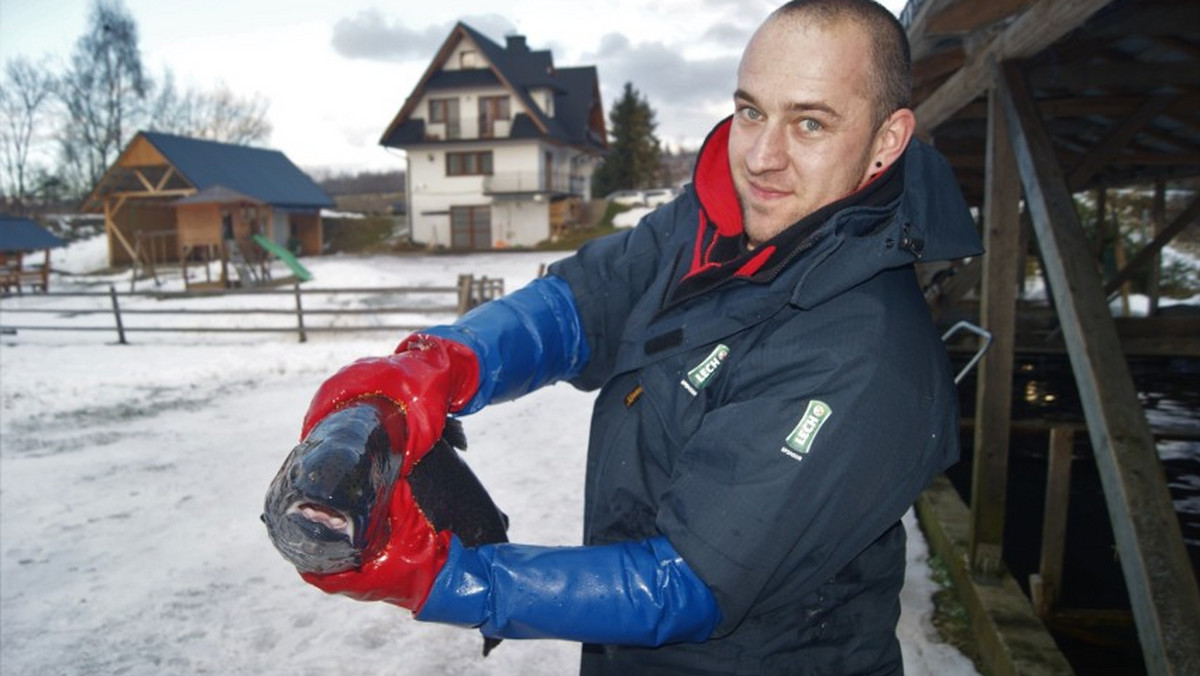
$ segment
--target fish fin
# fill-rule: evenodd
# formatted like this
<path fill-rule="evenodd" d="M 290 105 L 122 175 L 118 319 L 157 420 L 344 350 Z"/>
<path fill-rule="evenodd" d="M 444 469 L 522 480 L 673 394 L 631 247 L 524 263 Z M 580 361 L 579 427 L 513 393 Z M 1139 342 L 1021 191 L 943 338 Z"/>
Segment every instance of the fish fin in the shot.
<path fill-rule="evenodd" d="M 442 435 L 442 439 L 454 448 L 463 451 L 467 450 L 467 442 L 465 433 L 461 421 L 456 418 L 451 417 L 447 417 Z"/>
<path fill-rule="evenodd" d="M 488 656 L 490 652 L 502 642 L 502 639 L 490 638 L 484 638 L 482 653 L 484 657 Z"/>

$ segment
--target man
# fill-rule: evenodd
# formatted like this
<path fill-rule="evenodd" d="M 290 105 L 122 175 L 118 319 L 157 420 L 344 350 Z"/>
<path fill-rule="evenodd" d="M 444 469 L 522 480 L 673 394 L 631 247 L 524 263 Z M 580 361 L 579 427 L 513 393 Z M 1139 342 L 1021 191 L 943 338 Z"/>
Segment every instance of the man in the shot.
<path fill-rule="evenodd" d="M 383 394 L 406 409 L 405 472 L 431 445 L 447 412 L 468 413 L 561 379 L 588 390 L 598 388 L 587 465 L 583 547 L 554 548 L 504 544 L 467 549 L 452 534 L 434 531 L 400 482 L 392 499 L 388 548 L 354 572 L 305 578 L 328 592 L 401 604 L 421 619 L 470 626 L 493 638 L 552 637 L 583 642 L 583 674 L 891 674 L 903 671 L 895 629 L 904 574 L 904 532 L 899 520 L 929 479 L 958 457 L 957 402 L 947 359 L 915 278 L 913 263 L 979 254 L 979 238 L 945 161 L 911 137 L 915 124 L 908 99 L 910 61 L 904 32 L 891 14 L 870 0 L 796 0 L 774 12 L 753 36 L 740 63 L 734 115 L 714 128 L 700 153 L 693 187 L 630 231 L 592 242 L 551 268 L 549 276 L 444 326 L 405 339 L 392 356 L 357 361 L 322 384 L 306 417 L 305 431 L 330 411 L 359 396 Z"/>

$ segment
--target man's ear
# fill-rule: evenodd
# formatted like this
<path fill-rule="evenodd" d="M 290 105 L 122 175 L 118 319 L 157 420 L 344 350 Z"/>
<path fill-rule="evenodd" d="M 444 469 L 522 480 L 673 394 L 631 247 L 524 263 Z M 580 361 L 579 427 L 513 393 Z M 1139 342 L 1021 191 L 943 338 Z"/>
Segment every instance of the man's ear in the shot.
<path fill-rule="evenodd" d="M 869 177 L 884 171 L 889 167 L 901 156 L 908 145 L 915 131 L 916 124 L 914 112 L 906 107 L 892 113 L 884 122 L 876 133 L 870 158 L 870 162 L 867 172 Z"/>

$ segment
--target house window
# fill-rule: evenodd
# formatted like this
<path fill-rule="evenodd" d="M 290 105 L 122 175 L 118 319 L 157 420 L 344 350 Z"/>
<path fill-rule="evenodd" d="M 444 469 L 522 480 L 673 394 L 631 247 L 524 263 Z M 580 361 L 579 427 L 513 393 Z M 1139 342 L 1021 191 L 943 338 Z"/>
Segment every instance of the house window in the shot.
<path fill-rule="evenodd" d="M 492 244 L 490 218 L 490 206 L 461 206 L 451 207 L 451 246 L 455 249 L 473 249 L 490 248 Z"/>
<path fill-rule="evenodd" d="M 493 174 L 492 151 L 477 151 L 475 152 L 446 152 L 446 176 L 489 175 Z"/>
<path fill-rule="evenodd" d="M 459 102 L 457 98 L 429 99 L 429 122 L 445 124 L 445 139 L 456 139 L 461 137 L 459 110 Z"/>
<path fill-rule="evenodd" d="M 477 53 L 473 50 L 463 50 L 459 55 L 459 62 L 460 68 L 467 69 L 477 68 Z"/>
<path fill-rule="evenodd" d="M 479 137 L 484 138 L 490 138 L 496 136 L 494 124 L 498 121 L 508 121 L 510 117 L 510 98 L 506 96 L 493 96 L 489 97 L 479 97 Z"/>

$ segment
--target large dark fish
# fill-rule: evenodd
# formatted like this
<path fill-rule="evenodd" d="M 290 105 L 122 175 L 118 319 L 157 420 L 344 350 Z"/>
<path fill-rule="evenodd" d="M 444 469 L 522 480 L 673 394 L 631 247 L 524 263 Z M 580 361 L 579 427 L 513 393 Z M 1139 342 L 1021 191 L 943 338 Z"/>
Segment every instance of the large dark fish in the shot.
<path fill-rule="evenodd" d="M 277 550 L 301 572 L 327 574 L 356 568 L 386 545 L 388 504 L 403 458 L 390 452 L 389 431 L 403 423 L 403 414 L 389 402 L 367 399 L 329 414 L 290 452 L 268 489 L 262 519 Z M 452 530 L 467 547 L 506 541 L 507 519 L 455 449 L 467 449 L 461 422 L 448 417 L 441 440 L 415 465 L 408 478 L 416 502 L 437 530 Z M 489 638 L 485 641 L 484 656 L 500 642 Z"/>

